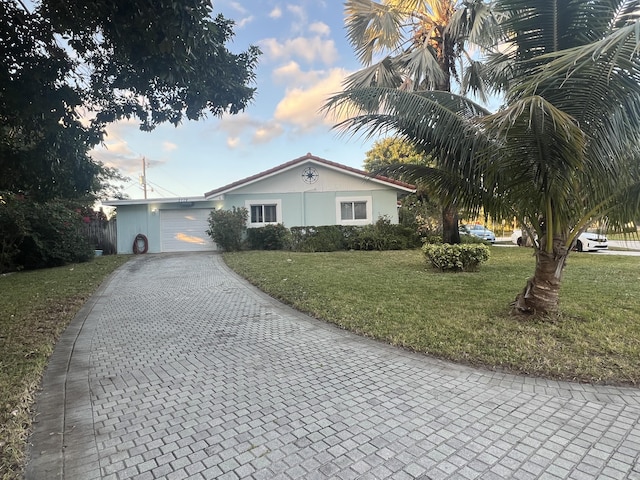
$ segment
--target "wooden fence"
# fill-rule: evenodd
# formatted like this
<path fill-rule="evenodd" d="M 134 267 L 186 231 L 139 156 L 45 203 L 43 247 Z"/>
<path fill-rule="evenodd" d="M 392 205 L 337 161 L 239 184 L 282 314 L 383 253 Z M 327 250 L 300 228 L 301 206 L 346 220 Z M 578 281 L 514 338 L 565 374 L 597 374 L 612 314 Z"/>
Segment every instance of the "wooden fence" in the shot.
<path fill-rule="evenodd" d="M 83 224 L 82 229 L 82 234 L 88 239 L 90 244 L 97 250 L 102 250 L 105 255 L 117 253 L 117 224 L 115 218 L 111 220 L 92 219 L 91 222 Z"/>

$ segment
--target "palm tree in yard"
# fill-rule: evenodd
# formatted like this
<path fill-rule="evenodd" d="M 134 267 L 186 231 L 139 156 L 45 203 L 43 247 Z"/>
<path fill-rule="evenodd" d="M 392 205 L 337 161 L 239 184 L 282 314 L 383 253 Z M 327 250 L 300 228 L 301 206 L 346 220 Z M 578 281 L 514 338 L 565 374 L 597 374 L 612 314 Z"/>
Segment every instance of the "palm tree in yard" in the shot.
<path fill-rule="evenodd" d="M 479 0 L 347 0 L 345 4 L 347 35 L 364 68 L 350 75 L 345 81 L 345 89 L 349 90 L 372 86 L 396 88 L 408 91 L 435 90 L 450 91 L 455 83 L 463 92 L 472 91 L 484 99 L 484 91 L 480 73 L 480 64 L 468 50 L 470 46 L 483 46 L 491 36 L 494 19 L 486 2 Z M 446 243 L 459 243 L 457 210 L 454 204 L 443 202 L 443 238 Z"/>
<path fill-rule="evenodd" d="M 494 114 L 462 96 L 443 92 L 414 92 L 378 87 L 353 88 L 335 96 L 326 104 L 326 109 L 345 109 L 350 118 L 338 126 L 352 133 L 377 134 L 381 129 L 397 132 L 423 150 L 441 159 L 438 169 L 421 170 L 420 177 L 428 179 L 458 205 L 504 218 L 514 215 L 537 240 L 535 247 L 535 271 L 513 303 L 513 311 L 522 314 L 555 315 L 559 310 L 559 289 L 566 261 L 579 235 L 595 222 L 605 220 L 614 227 L 638 218 L 640 207 L 640 0 L 593 0 L 589 1 L 551 0 L 496 0 L 491 7 L 500 20 L 502 39 L 485 65 L 485 71 L 504 95 L 504 106 Z M 415 171 L 397 165 L 395 174 L 415 176 Z"/>

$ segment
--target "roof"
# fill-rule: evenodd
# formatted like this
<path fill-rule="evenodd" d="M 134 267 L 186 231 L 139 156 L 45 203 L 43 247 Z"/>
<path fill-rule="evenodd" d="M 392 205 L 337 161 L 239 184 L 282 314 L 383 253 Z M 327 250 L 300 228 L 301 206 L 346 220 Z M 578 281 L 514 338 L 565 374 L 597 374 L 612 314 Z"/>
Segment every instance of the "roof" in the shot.
<path fill-rule="evenodd" d="M 325 166 L 338 171 L 342 171 L 348 174 L 358 176 L 365 180 L 369 180 L 378 183 L 386 184 L 392 187 L 414 193 L 417 188 L 413 185 L 380 175 L 372 175 L 371 173 L 334 162 L 306 153 L 308 154 L 257 174 L 232 183 L 205 193 L 203 197 L 208 198 L 215 196 L 221 195 L 247 185 L 293 168 L 301 164 L 309 162 Z"/>
<path fill-rule="evenodd" d="M 176 203 L 187 203 L 208 202 L 208 200 L 201 196 L 196 197 L 186 197 L 164 198 L 135 199 L 113 199 L 100 202 L 103 205 L 110 206 L 133 205 L 161 204 Z"/>

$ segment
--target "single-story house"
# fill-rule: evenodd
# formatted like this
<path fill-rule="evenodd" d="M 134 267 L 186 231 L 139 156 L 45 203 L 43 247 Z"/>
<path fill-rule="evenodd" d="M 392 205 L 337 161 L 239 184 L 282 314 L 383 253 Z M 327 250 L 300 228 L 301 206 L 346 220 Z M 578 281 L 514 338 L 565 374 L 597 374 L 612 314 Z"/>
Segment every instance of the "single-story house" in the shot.
<path fill-rule="evenodd" d="M 249 213 L 248 228 L 263 226 L 272 223 L 281 223 L 286 226 L 359 225 L 373 224 L 379 217 L 386 216 L 394 223 L 398 222 L 398 198 L 416 191 L 413 185 L 382 176 L 372 176 L 367 172 L 326 160 L 308 153 L 304 156 L 244 179 L 210 191 L 199 197 L 123 200 L 110 200 L 102 203 L 117 208 L 117 253 L 132 253 L 137 236 L 145 235 L 149 253 L 216 250 L 216 246 L 207 234 L 209 213 L 214 209 L 230 209 L 234 207 L 245 207 Z"/>

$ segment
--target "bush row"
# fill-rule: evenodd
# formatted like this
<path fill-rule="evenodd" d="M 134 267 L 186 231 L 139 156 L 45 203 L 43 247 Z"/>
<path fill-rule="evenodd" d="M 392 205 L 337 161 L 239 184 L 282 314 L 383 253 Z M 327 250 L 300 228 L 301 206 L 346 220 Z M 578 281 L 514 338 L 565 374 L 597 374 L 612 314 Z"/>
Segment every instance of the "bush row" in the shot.
<path fill-rule="evenodd" d="M 422 250 L 428 262 L 432 267 L 442 271 L 473 271 L 489 258 L 489 248 L 481 240 L 473 238 L 465 239 L 468 243 L 457 245 L 442 244 L 441 238 L 433 235 L 429 238 L 421 238 L 415 229 L 406 226 L 392 224 L 388 218 L 382 217 L 374 225 L 358 226 L 320 226 L 287 228 L 281 224 L 268 225 L 264 227 L 246 229 L 247 210 L 243 208 L 235 208 L 227 211 L 220 210 L 212 212 L 209 218 L 210 229 L 208 233 L 222 250 L 229 251 L 236 251 L 245 247 L 252 250 L 291 250 L 303 252 L 327 252 L 343 250 L 387 250 L 416 248 L 424 243 Z"/>
<path fill-rule="evenodd" d="M 325 226 L 296 227 L 288 228 L 281 224 L 268 225 L 264 227 L 246 229 L 247 210 L 243 208 L 234 208 L 230 210 L 218 210 L 211 213 L 209 219 L 209 228 L 207 232 L 221 249 L 227 251 L 235 251 L 245 248 L 253 250 L 291 250 L 305 252 L 326 252 L 344 250 L 386 250 L 416 248 L 421 245 L 421 240 L 414 228 L 392 224 L 387 217 L 380 218 L 374 225 L 358 226 L 341 226 L 337 225 Z"/>
<path fill-rule="evenodd" d="M 391 224 L 387 218 L 381 218 L 374 225 L 358 226 L 343 226 L 337 225 L 325 226 L 293 227 L 288 229 L 282 225 L 272 225 L 247 230 L 247 248 L 258 250 L 289 249 L 302 252 L 327 252 L 343 250 L 392 250 L 416 248 L 422 244 L 416 232 L 410 228 L 399 225 Z"/>

